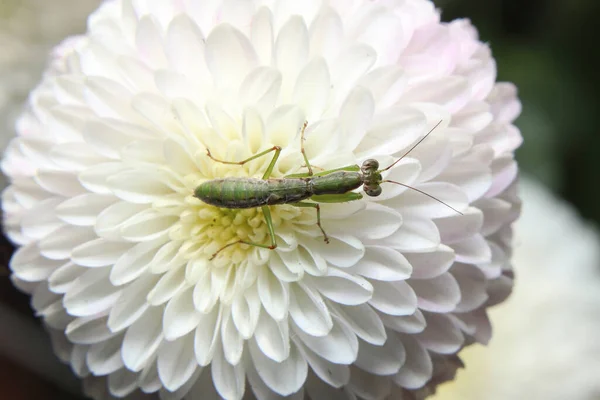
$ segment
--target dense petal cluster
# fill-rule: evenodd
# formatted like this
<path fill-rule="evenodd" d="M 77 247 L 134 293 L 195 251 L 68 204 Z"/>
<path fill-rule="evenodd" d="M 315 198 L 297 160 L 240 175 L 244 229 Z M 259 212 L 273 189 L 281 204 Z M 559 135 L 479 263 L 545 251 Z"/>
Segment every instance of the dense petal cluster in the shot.
<path fill-rule="evenodd" d="M 488 347 L 473 346 L 461 352 L 461 357 L 468 367 L 458 373 L 455 381 L 446 384 L 439 389 L 432 400 L 464 400 L 545 399 L 550 400 L 573 399 L 581 400 L 594 399 L 600 391 L 600 383 L 597 372 L 600 368 L 600 343 L 589 336 L 600 329 L 600 279 L 598 272 L 600 261 L 600 236 L 597 228 L 582 219 L 571 205 L 558 198 L 538 182 L 528 179 L 520 179 L 519 192 L 526 207 L 515 228 L 515 245 L 513 261 L 517 279 L 513 293 L 507 301 L 489 312 L 495 329 L 494 337 Z M 561 245 L 548 247 L 548 243 L 561 243 Z"/>
<path fill-rule="evenodd" d="M 14 123 L 20 112 L 29 92 L 38 82 L 45 65 L 46 56 L 52 47 L 69 35 L 83 32 L 85 27 L 85 17 L 101 2 L 97 0 L 82 0 L 75 2 L 68 0 L 56 0 L 52 2 L 40 2 L 36 0 L 5 0 L 0 3 L 0 67 L 0 148 L 4 150 L 8 142 L 14 135 Z M 6 185 L 3 175 L 0 180 L 3 189 Z"/>
<path fill-rule="evenodd" d="M 432 3 L 426 0 L 270 0 L 148 1 L 108 0 L 89 20 L 88 33 L 61 45 L 41 85 L 30 95 L 29 108 L 18 121 L 19 136 L 9 145 L 2 167 L 13 183 L 3 194 L 6 233 L 20 246 L 11 263 L 14 284 L 33 295 L 33 306 L 52 332 L 58 352 L 81 377 L 90 377 L 88 390 L 95 397 L 124 397 L 139 390 L 169 399 L 225 398 L 295 396 L 383 399 L 428 392 L 428 385 L 450 378 L 459 364 L 456 352 L 473 341 L 486 342 L 491 334 L 486 308 L 503 300 L 511 290 L 511 224 L 520 210 L 514 187 L 517 168 L 512 154 L 522 140 L 512 122 L 521 111 L 513 85 L 496 83 L 495 61 L 468 21 L 442 23 Z M 220 177 L 261 177 L 270 161 L 269 155 L 240 166 L 218 163 L 207 156 L 207 148 L 218 160 L 239 161 L 277 145 L 284 149 L 273 171 L 273 178 L 305 171 L 299 132 L 307 120 L 305 147 L 309 162 L 319 169 L 339 168 L 373 158 L 388 166 L 438 125 L 425 140 L 384 175 L 413 188 L 385 183 L 381 196 L 353 202 L 321 205 L 322 223 L 331 241 L 325 244 L 313 209 L 286 204 L 270 207 L 278 246 L 275 250 L 245 245 L 230 246 L 211 259 L 217 250 L 237 239 L 267 244 L 269 235 L 261 209 L 221 210 L 192 196 L 198 184 Z"/>

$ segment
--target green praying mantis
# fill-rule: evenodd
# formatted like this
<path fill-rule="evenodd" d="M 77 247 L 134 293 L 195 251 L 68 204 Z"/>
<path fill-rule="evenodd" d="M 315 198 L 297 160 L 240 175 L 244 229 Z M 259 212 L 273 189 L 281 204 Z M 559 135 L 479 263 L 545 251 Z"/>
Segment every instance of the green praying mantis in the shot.
<path fill-rule="evenodd" d="M 194 192 L 195 197 L 212 206 L 230 209 L 261 208 L 263 213 L 270 237 L 270 244 L 264 244 L 243 240 L 234 241 L 223 246 L 212 255 L 210 259 L 214 259 L 224 249 L 237 244 L 244 244 L 272 250 L 276 248 L 275 233 L 269 206 L 287 204 L 297 207 L 315 208 L 317 217 L 317 224 L 323 235 L 325 242 L 329 244 L 329 239 L 321 223 L 320 203 L 342 203 L 361 199 L 363 195 L 354 191 L 362 186 L 366 195 L 374 197 L 379 196 L 382 192 L 381 184 L 387 182 L 403 186 L 416 191 L 441 203 L 458 213 L 462 213 L 440 200 L 420 190 L 402 183 L 383 179 L 382 173 L 390 169 L 405 157 L 433 132 L 443 122 L 440 121 L 422 138 L 397 160 L 383 169 L 379 169 L 379 162 L 374 159 L 366 159 L 361 166 L 353 165 L 314 173 L 304 149 L 304 136 L 307 125 L 306 121 L 301 130 L 301 152 L 308 172 L 290 175 L 279 178 L 270 178 L 282 150 L 280 146 L 274 146 L 242 161 L 234 162 L 220 160 L 212 156 L 209 148 L 206 155 L 216 162 L 233 165 L 242 165 L 273 152 L 273 156 L 264 174 L 261 179 L 255 178 L 231 177 L 206 181 L 199 185 Z"/>

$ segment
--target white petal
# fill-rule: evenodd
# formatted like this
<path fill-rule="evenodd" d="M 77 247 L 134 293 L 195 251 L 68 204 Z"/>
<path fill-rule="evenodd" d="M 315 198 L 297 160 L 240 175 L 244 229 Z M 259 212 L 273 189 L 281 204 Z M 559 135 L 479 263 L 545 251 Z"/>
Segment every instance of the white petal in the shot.
<path fill-rule="evenodd" d="M 352 89 L 345 100 L 341 107 L 339 119 L 340 121 L 340 136 L 343 140 L 342 146 L 350 150 L 354 151 L 361 141 L 363 141 L 366 133 L 371 124 L 375 107 L 375 101 L 371 93 L 365 88 L 359 86 Z"/>
<path fill-rule="evenodd" d="M 333 326 L 333 322 L 327 306 L 318 291 L 300 282 L 297 284 L 290 285 L 290 315 L 297 326 L 306 333 L 313 336 L 324 336 L 329 333 Z"/>
<path fill-rule="evenodd" d="M 421 311 L 417 309 L 414 314 L 405 316 L 396 316 L 380 313 L 379 315 L 381 319 L 386 327 L 399 332 L 412 334 L 421 332 L 425 329 L 426 325 L 426 321 Z"/>
<path fill-rule="evenodd" d="M 107 328 L 107 318 L 88 317 L 86 318 L 77 318 L 68 325 L 65 331 L 66 336 L 74 343 L 81 344 L 92 344 L 101 342 L 111 338 L 116 335 Z"/>
<path fill-rule="evenodd" d="M 431 251 L 436 249 L 440 243 L 440 237 L 439 232 L 435 224 L 431 220 L 418 218 L 414 218 L 405 216 L 401 227 L 393 234 L 380 240 L 378 244 L 383 246 L 387 246 L 402 251 L 409 251 L 413 252 L 420 251 Z"/>
<path fill-rule="evenodd" d="M 489 199 L 479 199 L 474 205 L 483 212 L 484 216 L 483 228 L 481 229 L 481 233 L 485 236 L 489 236 L 500 229 L 506 222 L 513 219 L 509 217 L 514 211 L 510 203 L 504 200 L 496 198 L 491 198 Z"/>
<path fill-rule="evenodd" d="M 449 273 L 444 273 L 434 278 L 418 280 L 411 280 L 409 283 L 417 295 L 418 302 L 418 306 L 421 310 L 442 313 L 450 312 L 454 310 L 461 299 L 461 291 L 455 278 Z"/>
<path fill-rule="evenodd" d="M 242 359 L 244 348 L 244 340 L 234 325 L 230 312 L 228 311 L 224 316 L 221 325 L 221 332 L 222 346 L 225 359 L 230 365 L 237 365 Z"/>
<path fill-rule="evenodd" d="M 203 313 L 208 313 L 214 308 L 218 301 L 223 283 L 219 281 L 217 274 L 206 271 L 207 272 L 197 279 L 197 283 L 194 289 L 193 296 L 194 305 L 197 310 Z"/>
<path fill-rule="evenodd" d="M 194 306 L 193 297 L 193 286 L 176 295 L 169 301 L 166 307 L 163 322 L 163 327 L 166 340 L 172 341 L 185 335 L 195 329 L 200 320 L 201 316 Z"/>
<path fill-rule="evenodd" d="M 492 253 L 489 245 L 482 235 L 478 234 L 453 244 L 452 247 L 456 254 L 456 261 L 466 263 L 478 264 L 479 263 L 487 263 L 491 261 L 492 257 Z"/>
<path fill-rule="evenodd" d="M 146 295 L 157 282 L 159 277 L 154 275 L 146 274 L 124 288 L 114 307 L 110 311 L 108 322 L 108 326 L 112 331 L 117 332 L 127 328 L 143 315 L 144 312 L 148 309 L 149 305 L 146 299 Z"/>
<path fill-rule="evenodd" d="M 360 342 L 358 356 L 355 365 L 363 370 L 376 375 L 391 375 L 398 372 L 406 360 L 406 351 L 401 341 L 397 339 L 397 335 L 390 335 L 386 341 L 382 346 L 377 346 L 364 342 Z"/>
<path fill-rule="evenodd" d="M 344 49 L 338 56 L 333 63 L 331 69 L 331 75 L 336 97 L 335 103 L 341 103 L 347 96 L 349 92 L 354 86 L 357 80 L 365 74 L 373 65 L 377 58 L 377 54 L 373 48 L 364 44 L 355 44 Z"/>
<path fill-rule="evenodd" d="M 304 392 L 302 388 L 297 392 L 289 396 L 285 396 L 285 397 L 275 393 L 274 391 L 269 388 L 261 378 L 251 362 L 247 371 L 247 379 L 254 395 L 254 397 L 249 393 L 245 395 L 249 397 L 263 400 L 280 400 L 284 399 L 295 400 L 304 400 Z"/>
<path fill-rule="evenodd" d="M 394 377 L 394 382 L 402 387 L 409 389 L 416 389 L 421 388 L 424 384 L 428 382 L 432 375 L 433 371 L 433 367 L 431 359 L 427 351 L 419 342 L 409 335 L 401 335 L 400 340 L 405 344 L 406 354 L 406 363 Z"/>
<path fill-rule="evenodd" d="M 488 299 L 486 278 L 482 271 L 477 267 L 465 264 L 457 264 L 452 268 L 451 273 L 458 283 L 461 293 L 461 301 L 456 307 L 456 312 L 465 312 L 472 311 L 484 304 Z"/>
<path fill-rule="evenodd" d="M 82 226 L 92 226 L 95 224 L 97 216 L 105 209 L 117 200 L 112 196 L 93 194 L 85 194 L 70 199 L 57 206 L 56 211 L 57 216 L 64 221 L 70 224 Z"/>
<path fill-rule="evenodd" d="M 298 16 L 293 16 L 282 26 L 276 39 L 273 53 L 275 63 L 283 75 L 283 95 L 290 95 L 297 76 L 301 68 L 305 65 L 308 55 L 309 40 L 307 28 L 303 19 Z"/>
<path fill-rule="evenodd" d="M 436 180 L 446 181 L 461 187 L 466 194 L 470 202 L 482 197 L 490 188 L 492 184 L 492 175 L 485 164 L 473 162 L 469 163 L 456 164 L 448 168 L 441 174 L 436 177 Z M 487 156 L 487 160 L 491 160 L 493 156 Z"/>
<path fill-rule="evenodd" d="M 65 225 L 43 239 L 39 243 L 39 248 L 42 255 L 51 259 L 61 260 L 65 260 L 72 256 L 73 249 L 87 242 L 97 238 L 92 229 L 88 227 L 81 227 L 70 225 Z"/>
<path fill-rule="evenodd" d="M 54 212 L 55 207 L 61 203 L 62 199 L 60 198 L 52 198 L 44 201 L 40 202 L 30 209 L 28 214 L 25 215 L 21 221 L 23 234 L 31 238 L 40 239 L 46 237 L 65 224 L 58 219 Z"/>
<path fill-rule="evenodd" d="M 153 360 L 154 361 L 149 362 L 145 368 L 141 372 L 138 381 L 141 390 L 146 393 L 153 393 L 158 391 L 162 388 L 162 384 L 158 375 L 157 363 Z"/>
<path fill-rule="evenodd" d="M 422 333 L 415 335 L 419 342 L 427 349 L 442 354 L 451 354 L 455 353 L 460 349 L 464 342 L 464 336 L 453 322 L 450 317 L 442 314 L 425 313 L 425 317 L 427 322 L 427 327 Z"/>
<path fill-rule="evenodd" d="M 136 245 L 122 255 L 111 269 L 110 278 L 111 282 L 116 286 L 120 286 L 128 283 L 138 278 L 147 271 L 150 263 L 155 255 L 156 251 L 166 240 L 159 239 L 158 240 L 147 242 L 143 242 Z"/>
<path fill-rule="evenodd" d="M 426 252 L 404 253 L 407 259 L 413 267 L 413 272 L 411 278 L 416 279 L 430 279 L 440 275 L 448 270 L 455 260 L 455 255 L 452 249 L 441 244 L 435 251 Z"/>
<path fill-rule="evenodd" d="M 205 62 L 205 39 L 198 25 L 185 14 L 177 15 L 170 23 L 166 35 L 166 53 L 171 66 L 177 71 L 199 82 L 204 82 L 209 81 L 208 76 L 208 69 Z"/>
<path fill-rule="evenodd" d="M 159 199 L 163 196 L 173 193 L 173 189 L 168 186 L 158 177 L 156 172 L 153 174 L 144 170 L 122 171 L 109 177 L 106 181 L 110 190 L 118 197 L 126 201 L 138 204 L 147 204 Z"/>
<path fill-rule="evenodd" d="M 108 387 L 111 394 L 118 397 L 124 397 L 132 393 L 137 387 L 137 382 L 138 374 L 127 370 L 128 369 L 121 369 L 113 373 L 108 376 Z"/>
<path fill-rule="evenodd" d="M 322 55 L 326 57 L 330 65 L 340 51 L 343 38 L 343 23 L 339 15 L 330 8 L 324 7 L 317 15 L 314 21 L 311 23 L 309 31 L 310 35 L 310 47 L 311 55 Z"/>
<path fill-rule="evenodd" d="M 140 371 L 145 368 L 155 354 L 163 340 L 162 323 L 161 319 L 163 311 L 161 307 L 150 307 L 126 332 L 123 340 L 122 353 L 122 358 L 124 363 L 127 368 L 133 371 Z"/>
<path fill-rule="evenodd" d="M 206 63 L 216 83 L 222 87 L 232 87 L 237 89 L 240 85 L 245 75 L 245 71 L 254 67 L 257 61 L 257 57 L 251 44 L 245 35 L 230 25 L 226 24 L 222 24 L 214 28 L 206 40 Z"/>
<path fill-rule="evenodd" d="M 357 147 L 356 150 L 361 158 L 366 158 L 382 154 L 394 154 L 407 148 L 426 133 L 426 120 L 423 112 L 413 108 L 407 107 L 396 107 L 386 111 L 386 114 L 378 115 L 374 120 L 368 132 Z"/>
<path fill-rule="evenodd" d="M 104 209 L 97 217 L 94 228 L 98 236 L 108 239 L 119 240 L 121 237 L 120 227 L 127 221 L 148 208 L 147 205 L 132 204 L 128 202 L 120 201 Z"/>
<path fill-rule="evenodd" d="M 390 236 L 399 229 L 402 224 L 402 215 L 397 211 L 387 207 L 374 203 L 370 203 L 364 211 L 357 213 L 356 218 L 345 218 L 338 220 L 333 224 L 324 223 L 327 228 L 327 232 L 334 233 L 351 232 L 361 239 L 375 241 Z M 329 221 L 332 217 L 328 210 L 323 210 L 321 215 Z"/>
<path fill-rule="evenodd" d="M 120 335 L 106 341 L 91 345 L 86 356 L 86 363 L 92 373 L 96 375 L 105 375 L 110 374 L 122 368 L 124 364 L 121 355 L 122 336 Z"/>
<path fill-rule="evenodd" d="M 55 293 L 65 293 L 74 285 L 77 278 L 87 271 L 87 268 L 79 266 L 71 262 L 68 262 L 56 269 L 54 271 L 48 278 L 48 285 L 50 290 Z"/>
<path fill-rule="evenodd" d="M 73 197 L 84 193 L 85 189 L 84 189 L 75 175 L 71 172 L 55 171 L 41 171 L 33 178 L 42 188 L 51 193 L 62 196 L 69 197 Z"/>
<path fill-rule="evenodd" d="M 391 315 L 410 315 L 417 309 L 417 299 L 416 295 L 410 286 L 404 281 L 391 282 L 371 281 L 373 288 L 373 296 L 368 303 L 381 312 Z"/>
<path fill-rule="evenodd" d="M 405 73 L 401 66 L 397 65 L 383 66 L 372 71 L 360 79 L 359 84 L 368 88 L 377 100 L 377 105 L 378 109 L 384 109 L 392 106 L 400 100 L 407 84 L 407 78 Z"/>
<path fill-rule="evenodd" d="M 242 296 L 236 297 L 232 304 L 232 320 L 240 334 L 245 339 L 249 339 L 253 334 L 256 328 L 261 310 L 261 305 L 258 294 L 254 286 L 254 289 L 250 289 Z"/>
<path fill-rule="evenodd" d="M 121 237 L 126 240 L 138 242 L 154 240 L 158 238 L 165 237 L 173 226 L 179 219 L 179 216 L 174 216 L 166 215 L 152 209 L 148 209 L 123 222 L 121 229 Z"/>
<path fill-rule="evenodd" d="M 196 329 L 194 347 L 194 351 L 198 364 L 202 366 L 208 365 L 211 361 L 217 346 L 219 346 L 220 331 L 218 328 L 221 323 L 221 309 L 216 307 L 211 312 L 202 315 L 198 325 L 202 327 L 201 329 Z"/>
<path fill-rule="evenodd" d="M 187 262 L 180 254 L 181 242 L 171 240 L 161 247 L 157 252 L 150 265 L 150 269 L 152 273 L 165 273 L 176 269 Z"/>
<path fill-rule="evenodd" d="M 18 249 L 15 253 L 10 262 L 10 267 L 15 276 L 24 281 L 31 282 L 39 282 L 45 280 L 54 274 L 65 262 L 61 260 L 51 260 L 40 255 L 36 245 L 32 244 Z"/>
<path fill-rule="evenodd" d="M 203 371 L 203 368 L 195 368 L 195 370 L 191 377 L 187 379 L 187 380 L 180 388 L 173 392 L 169 391 L 165 388 L 161 388 L 159 392 L 159 396 L 161 400 L 179 400 L 187 398 L 192 389 L 196 384 L 199 378 Z M 190 398 L 194 398 L 193 396 Z"/>
<path fill-rule="evenodd" d="M 299 352 L 295 345 L 291 347 L 289 355 L 286 359 L 281 362 L 276 362 L 265 356 L 255 343 L 250 342 L 249 347 L 254 365 L 260 377 L 271 390 L 283 396 L 287 396 L 299 391 L 306 379 L 308 371 L 308 365 L 306 361 Z"/>
<path fill-rule="evenodd" d="M 450 244 L 467 238 L 481 231 L 484 219 L 481 211 L 473 207 L 470 207 L 462 213 L 465 215 L 453 215 L 443 218 L 436 219 L 435 223 L 439 229 L 441 238 L 443 243 Z"/>
<path fill-rule="evenodd" d="M 415 187 L 428 195 L 412 190 L 406 190 L 402 195 L 384 202 L 388 206 L 401 209 L 404 216 L 413 216 L 425 218 L 438 218 L 450 216 L 456 214 L 465 210 L 468 204 L 468 199 L 465 193 L 461 189 L 454 185 L 447 183 L 435 182 L 437 183 L 427 183 L 415 185 Z"/>
<path fill-rule="evenodd" d="M 334 324 L 328 335 L 321 337 L 310 336 L 300 329 L 294 326 L 293 329 L 295 336 L 309 349 L 321 357 L 336 364 L 343 364 L 347 365 L 353 363 L 356 359 L 358 351 L 358 340 L 356 336 L 346 324 L 334 317 Z"/>
<path fill-rule="evenodd" d="M 117 173 L 123 171 L 124 167 L 122 163 L 118 162 L 109 162 L 105 163 L 94 165 L 79 173 L 78 177 L 81 185 L 90 191 L 95 193 L 111 195 L 112 192 L 108 184 L 107 179 Z"/>
<path fill-rule="evenodd" d="M 253 45 L 258 55 L 261 64 L 270 64 L 272 60 L 272 51 L 274 44 L 273 21 L 272 22 L 273 17 L 270 8 L 262 6 L 255 14 L 251 23 L 251 32 L 250 37 Z"/>
<path fill-rule="evenodd" d="M 312 372 L 325 382 L 330 385 L 336 388 L 339 388 L 347 384 L 350 378 L 350 369 L 345 365 L 333 363 L 326 360 L 305 346 L 301 341 L 295 342 L 298 347 L 298 349 L 307 362 L 310 367 Z"/>
<path fill-rule="evenodd" d="M 150 66 L 154 66 L 155 68 L 164 66 L 166 63 L 166 58 L 163 50 L 164 46 L 162 34 L 162 30 L 157 20 L 152 15 L 146 15 L 141 18 L 138 24 L 136 35 L 136 47 L 143 61 Z"/>
<path fill-rule="evenodd" d="M 189 334 L 188 336 L 182 337 L 174 341 L 164 341 L 161 346 L 158 352 L 157 364 L 159 377 L 165 388 L 172 392 L 181 388 L 192 376 L 198 366 L 193 352 L 194 340 L 194 334 Z"/>
<path fill-rule="evenodd" d="M 263 268 L 259 274 L 258 279 L 258 293 L 264 308 L 274 320 L 278 321 L 283 320 L 287 315 L 289 304 L 289 299 L 288 286 L 275 277 L 268 268 Z"/>
<path fill-rule="evenodd" d="M 370 300 L 373 295 L 374 289 L 370 282 L 362 278 L 346 273 L 336 268 L 330 267 L 327 271 L 327 276 L 316 278 L 311 278 L 310 282 L 322 295 L 335 302 L 346 305 L 355 305 L 362 304 Z"/>
<path fill-rule="evenodd" d="M 111 285 L 108 279 L 108 271 L 105 269 L 90 270 L 78 278 L 73 288 L 66 293 L 63 300 L 65 309 L 73 316 L 89 316 L 94 315 L 113 307 L 120 295 L 121 289 Z"/>
<path fill-rule="evenodd" d="M 365 250 L 365 255 L 362 259 L 349 269 L 352 273 L 360 275 L 366 278 L 384 281 L 395 281 L 408 279 L 411 275 L 412 271 L 412 267 L 408 260 L 398 251 L 386 247 L 376 246 L 367 246 Z"/>
<path fill-rule="evenodd" d="M 72 370 L 76 376 L 82 378 L 86 377 L 91 373 L 86 363 L 85 359 L 89 346 L 83 345 L 74 345 L 73 349 L 69 358 L 69 362 Z"/>
<path fill-rule="evenodd" d="M 292 139 L 296 138 L 296 133 L 299 132 L 306 120 L 304 115 L 301 109 L 294 105 L 284 105 L 276 108 L 269 116 L 266 123 L 266 135 L 268 140 L 274 144 L 284 147 L 290 145 Z"/>
<path fill-rule="evenodd" d="M 225 361 L 220 345 L 215 353 L 215 356 L 211 365 L 212 377 L 215 387 L 221 397 L 226 400 L 241 400 L 245 390 L 245 370 L 242 362 L 234 366 L 233 366 Z"/>
<path fill-rule="evenodd" d="M 168 301 L 172 298 L 184 288 L 186 284 L 185 279 L 185 268 L 180 267 L 170 270 L 168 273 L 164 274 L 152 290 L 148 293 L 147 298 L 148 302 L 153 305 L 160 305 Z"/>
<path fill-rule="evenodd" d="M 315 57 L 303 69 L 299 75 L 294 88 L 293 99 L 293 103 L 297 104 L 304 110 L 307 120 L 311 121 L 321 117 L 329 101 L 330 83 L 329 71 L 326 63 L 324 59 L 320 57 Z"/>
<path fill-rule="evenodd" d="M 104 239 L 96 239 L 80 245 L 73 249 L 71 257 L 73 261 L 79 265 L 89 267 L 104 267 L 115 263 L 121 255 L 133 247 L 130 243 L 108 241 Z"/>
<path fill-rule="evenodd" d="M 382 345 L 386 340 L 387 336 L 384 325 L 382 321 L 372 307 L 367 304 L 363 304 L 356 306 L 346 306 L 339 304 L 332 306 L 336 313 L 354 332 L 358 337 L 367 342 L 374 345 Z"/>
<path fill-rule="evenodd" d="M 265 356 L 276 362 L 281 362 L 289 357 L 290 347 L 289 332 L 289 328 L 287 320 L 279 322 L 274 320 L 265 312 L 261 312 L 253 340 Z"/>
<path fill-rule="evenodd" d="M 282 78 L 281 73 L 276 69 L 262 66 L 255 69 L 247 75 L 242 84 L 239 93 L 242 104 L 250 107 L 254 107 L 263 115 L 267 115 L 276 106 L 280 93 L 282 82 Z"/>

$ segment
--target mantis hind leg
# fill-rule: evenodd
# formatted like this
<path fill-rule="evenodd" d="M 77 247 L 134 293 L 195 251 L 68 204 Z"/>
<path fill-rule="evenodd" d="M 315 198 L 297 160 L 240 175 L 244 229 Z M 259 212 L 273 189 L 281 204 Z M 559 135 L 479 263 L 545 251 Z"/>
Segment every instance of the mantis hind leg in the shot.
<path fill-rule="evenodd" d="M 298 202 L 296 203 L 292 203 L 290 204 L 296 207 L 307 208 L 312 208 L 316 209 L 317 219 L 317 225 L 321 231 L 324 237 L 324 241 L 329 244 L 329 238 L 327 234 L 323 228 L 321 222 L 321 217 L 320 208 L 319 204 L 313 203 L 302 202 Z"/>
<path fill-rule="evenodd" d="M 273 147 L 255 155 L 244 160 L 236 162 L 225 161 L 213 157 L 209 149 L 207 147 L 207 154 L 209 158 L 216 162 L 224 164 L 233 165 L 238 165 L 242 166 L 246 163 L 259 158 L 271 152 L 275 152 L 268 167 L 264 174 L 262 178 L 263 180 L 269 178 L 280 155 L 281 151 L 281 146 L 273 146 Z"/>
<path fill-rule="evenodd" d="M 209 259 L 209 261 L 214 259 L 219 253 L 228 248 L 237 244 L 246 244 L 251 246 L 263 248 L 273 250 L 277 247 L 272 219 L 269 207 L 267 206 L 262 206 L 261 209 L 263 213 L 268 230 L 271 244 L 270 245 L 266 245 L 249 241 L 242 240 L 238 240 L 230 243 L 222 247 L 212 255 Z"/>

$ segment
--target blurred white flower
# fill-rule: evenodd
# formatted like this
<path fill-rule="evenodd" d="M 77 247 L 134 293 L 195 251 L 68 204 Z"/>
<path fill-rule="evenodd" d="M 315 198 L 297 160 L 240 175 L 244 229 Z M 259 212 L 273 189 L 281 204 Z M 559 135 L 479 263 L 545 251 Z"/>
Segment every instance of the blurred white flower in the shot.
<path fill-rule="evenodd" d="M 467 20 L 444 24 L 430 1 L 240 1 L 109 1 L 90 18 L 88 35 L 67 41 L 55 51 L 55 58 L 41 85 L 31 94 L 29 110 L 18 120 L 19 137 L 9 145 L 2 168 L 12 181 L 3 198 L 6 232 L 20 247 L 11 262 L 14 284 L 33 295 L 33 306 L 52 331 L 59 355 L 81 376 L 106 377 L 87 380 L 92 397 L 126 396 L 138 389 L 170 399 L 251 396 L 262 399 L 293 395 L 297 398 L 397 398 L 405 391 L 428 392 L 426 386 L 450 378 L 459 363 L 455 352 L 473 341 L 486 342 L 491 334 L 485 308 L 503 300 L 511 290 L 511 224 L 520 210 L 513 183 L 518 170 L 512 156 L 522 139 L 512 123 L 521 109 L 511 84 L 495 84 L 495 63 Z M 205 155 L 208 147 L 216 158 L 237 161 L 276 145 L 284 148 L 273 175 L 277 177 L 303 171 L 299 132 L 305 120 L 308 124 L 305 146 L 311 163 L 321 168 L 336 168 L 376 157 L 384 167 L 399 158 L 441 120 L 431 135 L 388 173 L 387 178 L 418 188 L 461 211 L 462 215 L 415 190 L 387 183 L 380 197 L 322 206 L 323 225 L 332 242 L 325 244 L 313 210 L 284 205 L 271 207 L 279 247 L 275 251 L 242 245 L 229 247 L 211 262 L 213 252 L 235 239 L 268 243 L 267 227 L 259 210 L 220 210 L 193 197 L 194 188 L 207 180 L 226 176 L 261 177 L 270 158 L 266 156 L 241 167 L 216 163 Z"/>
<path fill-rule="evenodd" d="M 97 0 L 54 0 L 50 1 L 28 0 L 2 0 L 0 4 L 0 80 L 0 149 L 4 150 L 9 140 L 15 136 L 14 123 L 23 106 L 28 94 L 39 80 L 51 48 L 67 36 L 84 32 L 86 16 L 101 2 Z M 4 187 L 4 177 L 0 177 L 2 181 L 1 186 Z"/>
<path fill-rule="evenodd" d="M 600 395 L 600 344 L 596 338 L 600 327 L 600 237 L 597 231 L 584 223 L 570 206 L 557 199 L 546 189 L 531 180 L 523 180 L 520 185 L 520 194 L 525 205 L 522 217 L 516 225 L 514 263 L 517 276 L 514 293 L 508 301 L 490 312 L 495 334 L 488 347 L 474 346 L 461 353 L 467 369 L 458 373 L 456 381 L 443 385 L 434 400 L 477 400 L 481 399 L 496 400 L 515 399 L 542 400 L 596 400 Z"/>

